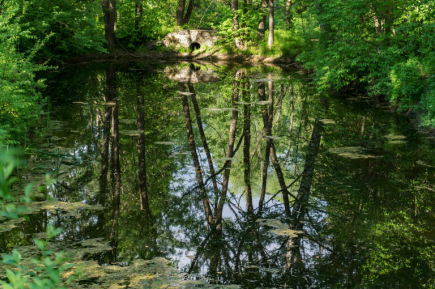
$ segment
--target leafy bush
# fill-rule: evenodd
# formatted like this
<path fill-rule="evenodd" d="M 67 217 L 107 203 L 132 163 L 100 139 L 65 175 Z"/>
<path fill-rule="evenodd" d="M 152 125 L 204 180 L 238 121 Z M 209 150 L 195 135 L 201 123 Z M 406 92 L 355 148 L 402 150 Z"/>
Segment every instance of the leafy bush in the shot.
<path fill-rule="evenodd" d="M 35 72 L 47 69 L 42 65 L 36 65 L 32 63 L 32 59 L 47 39 L 47 37 L 40 41 L 36 40 L 32 34 L 30 29 L 25 29 L 19 24 L 23 17 L 17 15 L 21 9 L 20 6 L 12 1 L 6 1 L 0 14 L 0 104 L 0 130 L 6 130 L 10 133 L 3 137 L 5 143 L 18 143 L 31 125 L 37 122 L 42 112 L 42 106 L 43 104 L 39 90 L 44 87 L 43 81 L 35 81 Z M 29 39 L 35 42 L 34 46 L 28 49 L 25 53 L 19 50 L 19 41 Z"/>
<path fill-rule="evenodd" d="M 40 258 L 33 258 L 29 261 L 34 265 L 30 267 L 23 262 L 20 252 L 15 250 L 10 254 L 3 254 L 1 263 L 7 265 L 6 274 L 8 281 L 0 281 L 3 289 L 14 289 L 29 288 L 34 289 L 41 288 L 67 288 L 62 285 L 69 282 L 77 276 L 72 276 L 64 282 L 61 278 L 61 273 L 74 265 L 64 263 L 68 260 L 62 252 L 57 253 L 52 251 L 47 248 L 47 242 L 39 239 L 34 239 L 35 245 L 40 249 Z M 12 148 L 7 149 L 0 142 L 0 219 L 7 219 L 5 220 L 17 219 L 19 215 L 29 210 L 25 206 L 16 204 L 16 197 L 11 193 L 10 188 L 18 179 L 12 175 L 19 164 L 19 152 Z M 47 228 L 47 241 L 60 234 L 62 230 L 50 224 Z M 24 194 L 20 199 L 20 203 L 25 204 L 31 203 L 30 193 L 32 189 L 32 185 L 27 185 Z"/>

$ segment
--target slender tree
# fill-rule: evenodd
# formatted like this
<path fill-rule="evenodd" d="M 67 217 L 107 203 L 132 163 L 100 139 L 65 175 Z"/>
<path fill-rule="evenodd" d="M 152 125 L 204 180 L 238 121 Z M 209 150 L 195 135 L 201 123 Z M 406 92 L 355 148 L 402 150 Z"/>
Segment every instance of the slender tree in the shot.
<path fill-rule="evenodd" d="M 260 15 L 258 27 L 258 34 L 257 32 L 258 40 L 260 41 L 264 39 L 265 33 L 266 20 L 266 16 L 267 0 L 262 0 L 260 10 Z"/>
<path fill-rule="evenodd" d="M 274 43 L 274 0 L 269 0 L 269 30 L 268 43 L 269 49 L 271 49 Z"/>
<path fill-rule="evenodd" d="M 109 46 L 111 49 L 115 47 L 115 40 L 114 31 L 116 19 L 116 0 L 102 0 L 102 7 L 104 18 L 105 32 L 105 36 Z"/>
<path fill-rule="evenodd" d="M 285 14 L 285 18 L 286 30 L 289 30 L 290 28 L 291 22 L 290 11 L 292 4 L 292 0 L 287 0 L 286 3 Z"/>

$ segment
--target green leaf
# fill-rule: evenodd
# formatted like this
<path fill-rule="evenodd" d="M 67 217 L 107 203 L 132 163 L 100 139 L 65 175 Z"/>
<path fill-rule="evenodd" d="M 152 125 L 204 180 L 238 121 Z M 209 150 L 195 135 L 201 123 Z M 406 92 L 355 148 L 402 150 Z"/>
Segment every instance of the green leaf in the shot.
<path fill-rule="evenodd" d="M 14 271 L 13 273 L 10 269 L 6 269 L 6 274 L 10 282 L 11 282 L 14 286 L 17 281 L 17 279 L 14 273 Z"/>
<path fill-rule="evenodd" d="M 37 247 L 42 251 L 44 251 L 46 247 L 47 243 L 45 241 L 38 239 L 34 239 L 34 242 Z"/>

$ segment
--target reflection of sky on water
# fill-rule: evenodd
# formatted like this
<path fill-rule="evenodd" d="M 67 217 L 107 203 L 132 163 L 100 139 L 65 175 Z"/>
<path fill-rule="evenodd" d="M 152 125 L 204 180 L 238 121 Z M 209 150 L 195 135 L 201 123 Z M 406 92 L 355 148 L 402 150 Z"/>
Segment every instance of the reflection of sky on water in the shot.
<path fill-rule="evenodd" d="M 299 282 L 302 276 L 309 276 L 312 285 L 326 284 L 332 288 L 341 288 L 341 283 L 354 288 L 362 280 L 379 280 L 386 276 L 373 275 L 370 270 L 375 263 L 389 262 L 375 255 L 379 249 L 394 253 L 391 258 L 411 262 L 410 256 L 430 256 L 425 248 L 432 248 L 431 231 L 425 231 L 431 221 L 432 197 L 423 188 L 433 188 L 433 144 L 417 134 L 407 119 L 386 112 L 368 103 L 348 103 L 340 98 L 314 95 L 292 72 L 286 72 L 281 76 L 275 72 L 274 92 L 276 100 L 280 93 L 279 85 L 291 80 L 295 88 L 295 122 L 292 135 L 288 138 L 290 101 L 288 95 L 284 98 L 280 118 L 273 130 L 278 157 L 286 178 L 286 186 L 299 174 L 303 172 L 314 118 L 334 119 L 324 127 L 320 149 L 315 161 L 315 169 L 308 209 L 303 228 L 306 232 L 301 240 L 299 269 L 293 269 L 292 273 Z M 157 249 L 144 249 L 145 246 L 153 247 L 150 231 L 139 231 L 144 226 L 135 219 L 139 205 L 137 182 L 137 137 L 120 134 L 121 160 L 123 183 L 120 245 L 121 257 L 134 250 L 136 258 L 148 252 L 147 258 L 163 255 L 175 262 L 178 269 L 188 271 L 201 241 L 207 238 L 207 224 L 198 198 L 187 196 L 182 200 L 176 199 L 197 186 L 196 175 L 186 137 L 186 132 L 180 99 L 172 99 L 179 87 L 157 74 L 150 74 L 142 79 L 147 107 L 146 130 L 146 145 L 152 209 L 157 221 Z M 93 204 L 98 201 L 101 140 L 104 135 L 102 128 L 95 125 L 97 107 L 103 115 L 105 110 L 101 100 L 106 89 L 103 69 L 97 70 L 101 77 L 96 81 L 92 71 L 74 73 L 74 77 L 86 75 L 86 82 L 56 94 L 56 87 L 52 87 L 52 117 L 65 123 L 64 128 L 52 134 L 63 138 L 52 143 L 74 148 L 62 150 L 83 161 L 72 166 L 63 165 L 64 174 L 58 178 L 66 187 L 56 185 L 48 190 L 49 195 L 63 201 Z M 232 92 L 235 69 L 216 83 L 195 83 L 205 133 L 211 144 L 211 153 L 216 172 L 223 165 L 222 144 L 227 142 L 231 112 L 211 111 L 207 108 L 228 109 L 231 105 L 229 98 Z M 250 257 L 260 267 L 265 267 L 253 236 L 246 233 L 246 214 L 237 212 L 240 222 L 231 208 L 225 204 L 222 214 L 224 220 L 223 241 L 228 257 L 221 255 L 219 271 L 224 268 L 226 260 L 233 270 L 236 258 L 233 247 L 241 247 L 239 259 L 242 271 L 248 267 Z M 103 235 L 107 238 L 111 220 L 110 210 L 103 216 L 96 212 L 83 211 L 85 218 L 77 220 L 65 217 L 60 213 L 48 212 L 40 217 L 33 216 L 31 234 L 40 232 L 44 228 L 38 224 L 47 217 L 47 222 L 67 227 L 57 240 L 74 242 Z M 120 114 L 120 127 L 128 131 L 136 131 L 137 88 L 134 76 L 125 71 L 117 73 Z M 287 253 L 283 238 L 269 232 L 272 228 L 255 228 L 268 259 L 273 257 L 271 267 L 285 271 Z M 243 144 L 237 153 L 237 167 L 232 169 L 227 199 L 245 212 L 247 205 L 243 191 Z M 341 147 L 363 147 L 369 152 L 384 157 L 373 159 L 351 159 L 329 153 L 328 149 Z M 193 106 L 190 110 L 196 145 L 204 180 L 210 176 L 207 158 L 198 135 Z M 288 224 L 283 208 L 282 194 L 278 194 L 274 200 L 268 203 L 264 214 Z M 261 185 L 260 164 L 251 172 L 254 210 L 257 210 Z M 195 273 L 204 276 L 210 275 L 213 252 L 201 255 Z M 252 104 L 252 134 L 262 131 L 261 105 Z M 279 190 L 274 168 L 270 163 L 266 201 Z M 275 273 L 268 283 L 255 283 L 260 288 L 284 286 L 290 277 Z M 384 138 L 392 133 L 407 136 L 407 144 L 392 144 Z M 258 82 L 250 81 L 248 101 L 256 102 Z M 159 197 L 177 200 L 173 208 L 153 204 Z M 241 132 L 244 105 L 239 104 L 239 125 L 236 136 L 237 143 Z M 151 176 L 151 165 L 169 163 L 161 173 L 157 168 Z M 252 72 L 255 79 L 269 78 L 269 72 Z M 400 228 L 401 235 L 392 235 L 388 222 Z M 389 281 L 399 278 L 402 273 L 393 270 L 388 273 Z M 111 195 L 109 178 L 106 206 L 110 207 Z M 261 147 L 257 163 L 263 162 L 265 147 Z M 292 194 L 297 194 L 300 186 L 298 181 L 290 190 Z M 211 179 L 207 184 L 209 195 L 214 195 Z M 403 220 L 394 216 L 397 211 L 410 218 Z M 184 212 L 191 218 L 190 223 L 183 223 Z M 153 103 L 161 100 L 160 94 L 168 96 L 154 108 Z M 423 232 L 417 237 L 410 228 L 417 228 Z M 94 104 L 70 106 L 73 101 Z M 328 109 L 321 105 L 320 97 L 329 103 Z M 251 156 L 256 139 L 256 134 L 251 141 Z M 417 264 L 430 264 L 422 257 Z M 256 275 L 264 279 L 269 276 L 263 272 Z M 223 270 L 229 281 L 234 276 Z M 246 244 L 237 243 L 246 235 Z M 290 144 L 290 160 L 285 159 Z M 216 250 L 214 243 L 206 249 Z M 218 178 L 220 187 L 223 178 L 221 174 Z M 191 195 L 196 196 L 200 194 L 196 189 Z M 92 258 L 107 258 L 101 254 Z M 415 210 L 415 203 L 423 205 Z M 400 252 L 409 247 L 410 252 Z M 365 126 L 365 135 L 360 128 Z"/>

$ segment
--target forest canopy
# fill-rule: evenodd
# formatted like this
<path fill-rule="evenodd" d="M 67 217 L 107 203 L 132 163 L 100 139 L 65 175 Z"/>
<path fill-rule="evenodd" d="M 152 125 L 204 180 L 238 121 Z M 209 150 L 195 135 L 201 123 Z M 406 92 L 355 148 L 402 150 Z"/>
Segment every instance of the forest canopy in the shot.
<path fill-rule="evenodd" d="M 375 97 L 384 97 L 395 107 L 404 112 L 415 112 L 422 126 L 433 127 L 435 110 L 434 103 L 435 96 L 434 69 L 435 57 L 433 36 L 435 28 L 434 1 L 424 0 L 401 1 L 391 0 L 380 1 L 370 0 L 342 1 L 300 0 L 168 0 L 161 1 L 119 0 L 86 1 L 78 0 L 30 0 L 2 0 L 0 4 L 0 61 L 2 69 L 0 76 L 1 94 L 0 129 L 8 131 L 7 140 L 23 142 L 29 128 L 37 123 L 45 105 L 41 93 L 44 83 L 35 79 L 35 72 L 47 69 L 49 65 L 59 65 L 67 58 L 93 53 L 107 53 L 118 49 L 130 53 L 174 50 L 186 53 L 183 47 L 166 48 L 158 42 L 170 32 L 185 29 L 214 29 L 221 37 L 215 48 L 202 47 L 200 52 L 213 49 L 218 52 L 229 54 L 251 54 L 293 58 L 310 71 L 318 91 L 362 88 Z"/>

